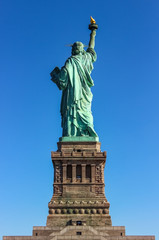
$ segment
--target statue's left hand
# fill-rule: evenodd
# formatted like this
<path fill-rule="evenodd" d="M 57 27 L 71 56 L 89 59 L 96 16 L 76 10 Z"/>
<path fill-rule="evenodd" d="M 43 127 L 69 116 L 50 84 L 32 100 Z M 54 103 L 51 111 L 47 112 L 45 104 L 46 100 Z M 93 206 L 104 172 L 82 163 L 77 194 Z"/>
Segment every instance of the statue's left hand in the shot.
<path fill-rule="evenodd" d="M 53 71 L 54 71 L 58 74 L 60 71 L 59 67 L 55 67 Z"/>
<path fill-rule="evenodd" d="M 50 73 L 50 75 L 53 79 L 59 72 L 60 74 L 60 69 L 57 67 L 53 68 L 55 69 Z"/>

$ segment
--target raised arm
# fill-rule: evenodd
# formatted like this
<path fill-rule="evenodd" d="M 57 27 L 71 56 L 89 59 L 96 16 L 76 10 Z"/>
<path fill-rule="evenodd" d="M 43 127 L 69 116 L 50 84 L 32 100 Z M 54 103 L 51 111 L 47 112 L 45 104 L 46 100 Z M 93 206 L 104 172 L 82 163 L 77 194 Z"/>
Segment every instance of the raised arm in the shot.
<path fill-rule="evenodd" d="M 94 28 L 91 32 L 90 36 L 89 47 L 89 48 L 93 48 L 94 50 L 95 45 L 95 41 L 96 31 Z"/>
<path fill-rule="evenodd" d="M 98 28 L 98 26 L 93 18 L 91 16 L 91 23 L 89 24 L 89 28 L 91 31 L 89 44 L 89 48 L 93 48 L 94 50 L 95 45 L 95 41 L 96 31 Z"/>

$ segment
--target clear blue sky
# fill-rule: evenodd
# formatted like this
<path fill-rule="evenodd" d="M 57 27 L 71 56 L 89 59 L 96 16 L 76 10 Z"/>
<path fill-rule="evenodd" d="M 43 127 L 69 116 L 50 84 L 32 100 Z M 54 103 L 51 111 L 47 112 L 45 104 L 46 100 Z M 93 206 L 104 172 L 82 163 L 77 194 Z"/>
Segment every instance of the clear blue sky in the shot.
<path fill-rule="evenodd" d="M 45 226 L 48 212 L 48 204 L 52 195 L 53 171 L 50 155 L 50 151 L 56 151 L 56 143 L 61 135 L 60 118 L 59 110 L 61 93 L 51 81 L 49 74 L 55 66 L 61 67 L 69 56 L 71 49 L 65 45 L 78 41 L 88 44 L 90 31 L 88 29 L 90 14 L 95 18 L 99 26 L 96 38 L 96 49 L 98 58 L 91 76 L 96 84 L 92 89 L 94 96 L 92 108 L 95 128 L 102 144 L 102 150 L 106 150 L 108 155 L 105 173 L 106 196 L 111 205 L 110 212 L 114 226 L 126 226 L 126 234 L 131 235 L 155 235 L 159 237 L 159 91 L 159 0 L 123 0 L 83 1 L 31 0 L 0 0 L 0 7 L 0 107 L 0 203 L 0 235 L 32 235 L 32 226 Z"/>

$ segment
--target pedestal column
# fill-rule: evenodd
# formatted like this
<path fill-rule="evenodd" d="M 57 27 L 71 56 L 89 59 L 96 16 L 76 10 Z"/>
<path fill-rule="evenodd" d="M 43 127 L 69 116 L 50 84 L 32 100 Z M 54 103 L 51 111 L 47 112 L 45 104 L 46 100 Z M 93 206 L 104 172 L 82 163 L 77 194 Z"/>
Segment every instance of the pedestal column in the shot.
<path fill-rule="evenodd" d="M 94 183 L 95 183 L 95 164 L 91 164 L 91 182 Z"/>
<path fill-rule="evenodd" d="M 81 164 L 82 170 L 82 181 L 83 183 L 86 182 L 86 164 Z"/>
<path fill-rule="evenodd" d="M 67 164 L 62 164 L 63 170 L 63 183 L 66 182 L 67 168 Z"/>
<path fill-rule="evenodd" d="M 72 164 L 72 182 L 76 182 L 76 168 L 77 164 Z"/>

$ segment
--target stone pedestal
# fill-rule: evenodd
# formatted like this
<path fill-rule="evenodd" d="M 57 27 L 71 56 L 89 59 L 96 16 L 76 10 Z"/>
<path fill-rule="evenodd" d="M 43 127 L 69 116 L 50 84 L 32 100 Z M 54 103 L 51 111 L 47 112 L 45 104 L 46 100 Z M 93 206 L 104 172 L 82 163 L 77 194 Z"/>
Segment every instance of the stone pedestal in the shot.
<path fill-rule="evenodd" d="M 105 196 L 104 189 L 104 170 L 106 159 L 106 152 L 101 152 L 99 142 L 59 142 L 57 151 L 51 153 L 52 160 L 54 168 L 54 191 L 53 196 L 49 204 L 49 215 L 47 218 L 47 226 L 65 226 L 72 225 L 75 219 L 79 224 L 83 225 L 83 221 L 88 226 L 112 226 L 111 219 L 109 212 L 109 207 L 110 205 Z"/>
<path fill-rule="evenodd" d="M 155 236 L 126 236 L 125 231 L 125 227 L 121 226 L 116 227 L 112 226 L 111 218 L 109 214 L 109 209 L 110 205 L 106 198 L 104 191 L 105 186 L 104 183 L 104 169 L 106 161 L 106 152 L 101 152 L 99 142 L 67 142 L 58 142 L 58 148 L 56 152 L 52 152 L 51 156 L 54 168 L 54 174 L 53 195 L 48 205 L 49 209 L 49 213 L 46 226 L 42 227 L 33 227 L 33 236 L 7 236 L 3 237 L 3 240 L 60 240 L 80 239 L 87 240 L 85 239 L 96 240 L 155 240 Z"/>

